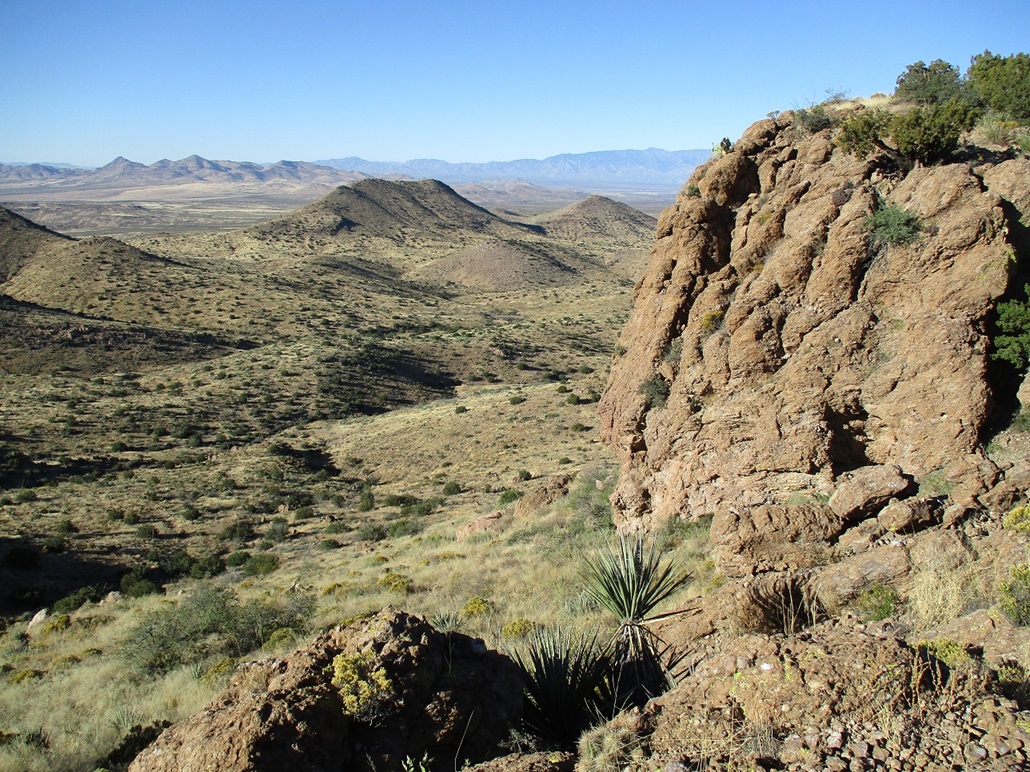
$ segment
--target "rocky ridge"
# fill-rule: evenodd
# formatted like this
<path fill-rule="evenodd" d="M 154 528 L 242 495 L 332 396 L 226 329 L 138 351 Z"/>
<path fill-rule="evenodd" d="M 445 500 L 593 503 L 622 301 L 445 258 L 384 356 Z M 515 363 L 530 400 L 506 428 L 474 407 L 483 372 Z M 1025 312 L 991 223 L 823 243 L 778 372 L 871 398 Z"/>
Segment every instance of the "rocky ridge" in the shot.
<path fill-rule="evenodd" d="M 662 215 L 650 267 L 636 287 L 634 311 L 625 329 L 600 408 L 603 436 L 624 462 L 615 502 L 619 522 L 628 528 L 653 527 L 671 517 L 714 516 L 713 535 L 732 573 L 752 573 L 748 566 L 730 567 L 729 554 L 739 554 L 751 540 L 831 543 L 851 526 L 876 514 L 891 498 L 908 499 L 937 484 L 951 492 L 947 502 L 975 507 L 1006 473 L 984 453 L 989 424 L 1000 406 L 1010 410 L 1020 383 L 990 360 L 990 334 L 994 304 L 1017 286 L 1012 215 L 1024 195 L 1030 160 L 920 168 L 903 177 L 885 173 L 877 159 L 859 161 L 835 149 L 828 132 L 800 138 L 788 118 L 755 123 L 731 152 L 697 169 L 675 204 Z M 921 240 L 911 246 L 874 246 L 866 221 L 874 210 L 889 203 L 917 214 L 922 224 Z M 804 563 L 803 549 L 787 549 L 786 564 Z M 666 402 L 648 396 L 648 391 L 669 395 Z M 754 555 L 778 549 L 766 542 Z M 1026 474 L 1019 466 L 1008 477 Z"/>

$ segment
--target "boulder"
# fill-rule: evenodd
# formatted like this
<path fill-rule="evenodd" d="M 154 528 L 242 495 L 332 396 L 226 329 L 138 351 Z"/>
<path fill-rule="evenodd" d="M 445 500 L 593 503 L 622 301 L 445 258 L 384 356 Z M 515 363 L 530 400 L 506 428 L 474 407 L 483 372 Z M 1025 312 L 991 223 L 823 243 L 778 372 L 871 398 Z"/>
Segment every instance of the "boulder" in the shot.
<path fill-rule="evenodd" d="M 372 617 L 319 635 L 312 644 L 281 659 L 262 660 L 241 667 L 221 696 L 199 713 L 170 727 L 132 762 L 131 772 L 172 772 L 289 770 L 400 770 L 404 758 L 421 758 L 426 751 L 437 759 L 488 760 L 521 716 L 522 690 L 520 671 L 510 660 L 484 647 L 483 642 L 457 633 L 441 634 L 420 618 L 389 608 Z M 334 660 L 350 666 L 337 686 L 333 684 Z"/>

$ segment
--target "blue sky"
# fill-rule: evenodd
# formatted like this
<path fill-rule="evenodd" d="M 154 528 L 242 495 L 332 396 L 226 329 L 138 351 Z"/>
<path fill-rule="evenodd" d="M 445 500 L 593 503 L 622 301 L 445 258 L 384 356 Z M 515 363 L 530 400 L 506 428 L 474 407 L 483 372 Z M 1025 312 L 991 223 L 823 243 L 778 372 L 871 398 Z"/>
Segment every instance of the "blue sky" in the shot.
<path fill-rule="evenodd" d="M 671 150 L 709 147 L 725 135 L 735 140 L 749 124 L 771 112 L 820 101 L 831 88 L 859 95 L 890 91 L 907 64 L 941 58 L 965 70 L 971 56 L 987 49 L 1003 55 L 1030 50 L 1029 0 L 863 0 L 859 2 L 736 2 L 560 0 L 511 2 L 377 2 L 173 0 L 0 0 L 3 42 L 0 46 L 0 161 L 41 161 L 101 165 L 120 155 L 146 163 L 198 153 L 206 158 L 259 161 L 310 160 L 355 155 L 374 160 L 441 158 L 452 162 L 540 158 L 565 152 L 658 147 Z"/>

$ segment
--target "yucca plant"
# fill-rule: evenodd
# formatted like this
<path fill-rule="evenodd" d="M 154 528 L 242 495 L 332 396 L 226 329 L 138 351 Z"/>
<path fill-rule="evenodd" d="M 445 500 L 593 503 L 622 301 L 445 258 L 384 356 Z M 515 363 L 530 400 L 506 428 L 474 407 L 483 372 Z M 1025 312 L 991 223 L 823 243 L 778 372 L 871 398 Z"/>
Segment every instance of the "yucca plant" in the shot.
<path fill-rule="evenodd" d="M 669 648 L 651 631 L 644 626 L 657 606 L 669 597 L 687 581 L 689 576 L 664 559 L 652 541 L 647 545 L 642 538 L 620 536 L 618 544 L 601 551 L 586 563 L 584 574 L 587 594 L 600 605 L 615 615 L 620 624 L 611 641 L 613 668 L 609 683 L 612 701 L 617 709 L 639 706 L 670 688 Z"/>
<path fill-rule="evenodd" d="M 524 710 L 523 721 L 527 729 L 543 739 L 567 747 L 572 747 L 583 732 L 610 715 L 605 684 L 613 666 L 611 651 L 594 637 L 573 634 L 560 629 L 539 631 L 533 634 L 525 650 L 513 652 L 513 658 L 522 670 L 527 703 Z"/>

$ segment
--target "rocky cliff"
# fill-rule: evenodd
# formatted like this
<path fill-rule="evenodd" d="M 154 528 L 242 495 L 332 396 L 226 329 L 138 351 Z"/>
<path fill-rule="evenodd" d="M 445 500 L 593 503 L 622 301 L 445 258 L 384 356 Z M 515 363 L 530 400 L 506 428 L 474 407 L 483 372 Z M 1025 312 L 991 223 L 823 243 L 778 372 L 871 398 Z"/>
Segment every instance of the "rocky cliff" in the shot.
<path fill-rule="evenodd" d="M 602 437 L 621 457 L 624 472 L 613 500 L 623 529 L 651 528 L 672 517 L 712 516 L 717 559 L 730 574 L 803 567 L 819 559 L 813 543 L 826 544 L 888 503 L 927 493 L 951 493 L 944 505 L 978 506 L 1005 474 L 984 452 L 989 430 L 1013 410 L 1019 381 L 990 358 L 995 304 L 1023 283 L 1018 271 L 1030 181 L 1030 160 L 975 157 L 943 166 L 893 173 L 881 158 L 858 160 L 835 148 L 829 130 L 809 136 L 793 126 L 788 116 L 756 122 L 730 152 L 697 168 L 675 203 L 662 214 L 650 265 L 636 287 L 632 317 L 623 331 L 601 407 Z M 915 244 L 879 246 L 868 224 L 870 215 L 888 205 L 918 215 L 921 230 Z"/>

